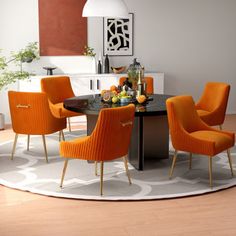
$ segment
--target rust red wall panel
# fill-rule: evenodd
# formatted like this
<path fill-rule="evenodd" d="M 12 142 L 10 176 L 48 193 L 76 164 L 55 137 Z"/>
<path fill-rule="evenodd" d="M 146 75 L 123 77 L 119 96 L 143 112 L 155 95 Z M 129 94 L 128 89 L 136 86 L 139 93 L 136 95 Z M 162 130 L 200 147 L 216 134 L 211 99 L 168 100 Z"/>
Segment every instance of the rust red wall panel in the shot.
<path fill-rule="evenodd" d="M 86 0 L 38 0 L 39 8 L 39 22 L 40 56 L 57 56 L 76 55 L 80 55 L 83 53 L 84 47 L 87 43 L 87 18 L 82 17 L 82 11 Z"/>

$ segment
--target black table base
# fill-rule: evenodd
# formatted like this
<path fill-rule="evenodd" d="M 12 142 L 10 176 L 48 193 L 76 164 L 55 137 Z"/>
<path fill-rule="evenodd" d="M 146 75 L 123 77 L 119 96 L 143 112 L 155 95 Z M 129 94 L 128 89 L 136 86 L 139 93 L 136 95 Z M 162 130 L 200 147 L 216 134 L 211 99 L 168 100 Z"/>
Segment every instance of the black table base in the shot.
<path fill-rule="evenodd" d="M 168 127 L 167 116 L 148 116 L 144 117 L 135 117 L 134 127 L 133 128 L 131 142 L 129 150 L 129 162 L 138 170 L 144 170 L 145 159 L 146 160 L 150 159 L 154 160 L 168 158 L 169 156 L 169 131 Z M 87 135 L 91 134 L 96 124 L 98 117 L 97 115 L 87 115 Z"/>

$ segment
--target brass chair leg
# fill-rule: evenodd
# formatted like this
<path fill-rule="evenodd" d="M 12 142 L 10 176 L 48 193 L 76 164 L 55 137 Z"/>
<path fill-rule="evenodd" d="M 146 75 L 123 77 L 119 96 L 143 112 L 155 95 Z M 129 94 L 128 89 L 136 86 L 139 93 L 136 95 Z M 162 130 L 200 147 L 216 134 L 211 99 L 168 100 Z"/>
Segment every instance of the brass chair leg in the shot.
<path fill-rule="evenodd" d="M 13 158 L 15 151 L 18 137 L 18 134 L 15 134 L 14 144 L 13 145 L 11 157 L 11 160 L 13 160 Z"/>
<path fill-rule="evenodd" d="M 45 135 L 42 135 L 43 142 L 45 154 L 47 164 L 48 162 L 48 157 L 46 144 Z"/>
<path fill-rule="evenodd" d="M 127 175 L 130 186 L 132 184 L 129 171 L 128 166 L 127 156 L 124 156 L 123 159 L 126 171 L 126 175 Z"/>
<path fill-rule="evenodd" d="M 59 143 L 61 140 L 61 131 L 59 131 Z"/>
<path fill-rule="evenodd" d="M 66 159 L 64 163 L 64 165 L 61 179 L 60 187 L 62 188 L 65 174 L 67 167 L 68 163 L 68 159 Z"/>
<path fill-rule="evenodd" d="M 68 119 L 69 132 L 71 132 L 71 124 L 69 116 Z"/>
<path fill-rule="evenodd" d="M 207 157 L 209 158 L 209 183 L 211 189 L 212 187 L 212 157 L 211 156 Z"/>
<path fill-rule="evenodd" d="M 61 132 L 61 136 L 63 141 L 65 141 L 65 138 L 63 130 L 59 131 Z"/>
<path fill-rule="evenodd" d="M 95 161 L 95 175 L 98 176 L 97 167 L 97 161 Z"/>
<path fill-rule="evenodd" d="M 29 151 L 30 137 L 30 135 L 27 135 L 27 151 Z"/>
<path fill-rule="evenodd" d="M 190 153 L 189 156 L 189 168 L 191 171 L 192 167 L 192 153 Z"/>
<path fill-rule="evenodd" d="M 227 149 L 227 151 L 228 159 L 231 171 L 232 178 L 234 176 L 232 164 L 231 153 L 230 154 L 230 149 Z"/>
<path fill-rule="evenodd" d="M 222 130 L 222 125 L 219 125 L 220 130 Z"/>
<path fill-rule="evenodd" d="M 102 160 L 100 163 L 100 194 L 102 197 L 103 193 L 103 169 L 104 163 Z"/>
<path fill-rule="evenodd" d="M 169 175 L 169 179 L 173 178 L 172 177 L 173 171 L 175 166 L 177 155 L 177 150 L 175 150 L 173 159 L 171 169 Z"/>

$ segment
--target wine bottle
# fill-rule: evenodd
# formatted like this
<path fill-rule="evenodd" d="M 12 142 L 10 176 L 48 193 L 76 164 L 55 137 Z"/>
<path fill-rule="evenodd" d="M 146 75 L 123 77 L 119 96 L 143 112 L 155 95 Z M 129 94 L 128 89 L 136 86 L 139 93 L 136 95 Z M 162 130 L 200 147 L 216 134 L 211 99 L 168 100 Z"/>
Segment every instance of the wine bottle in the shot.
<path fill-rule="evenodd" d="M 138 74 L 138 87 L 137 96 L 139 96 L 143 94 L 143 86 L 141 76 L 141 71 L 139 71 Z"/>

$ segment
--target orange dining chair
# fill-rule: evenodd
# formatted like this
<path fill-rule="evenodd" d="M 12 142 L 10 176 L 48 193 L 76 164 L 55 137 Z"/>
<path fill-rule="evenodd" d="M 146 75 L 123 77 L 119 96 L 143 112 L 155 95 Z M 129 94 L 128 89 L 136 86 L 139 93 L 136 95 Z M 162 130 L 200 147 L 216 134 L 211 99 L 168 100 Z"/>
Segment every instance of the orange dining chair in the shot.
<path fill-rule="evenodd" d="M 41 81 L 41 90 L 47 94 L 49 101 L 49 105 L 53 115 L 57 118 L 68 118 L 69 130 L 71 133 L 71 128 L 70 117 L 76 116 L 83 115 L 82 113 L 73 112 L 68 110 L 63 107 L 63 101 L 68 98 L 74 97 L 75 95 L 73 91 L 71 86 L 70 79 L 68 76 L 56 76 L 54 77 L 50 77 L 42 78 Z"/>
<path fill-rule="evenodd" d="M 230 85 L 229 85 L 225 83 L 214 82 L 210 82 L 206 84 L 204 91 L 200 99 L 196 104 L 197 113 L 204 122 L 211 126 L 214 126 L 219 125 L 220 129 L 222 129 L 222 125 L 224 121 L 230 89 Z"/>
<path fill-rule="evenodd" d="M 234 146 L 235 137 L 234 133 L 232 133 L 215 129 L 209 126 L 201 120 L 197 113 L 193 99 L 191 96 L 176 96 L 166 100 L 168 119 L 172 143 L 175 151 L 170 172 L 170 178 L 172 177 L 173 171 L 176 161 L 178 151 L 182 151 L 189 152 L 190 154 L 189 168 L 191 169 L 192 164 L 192 153 L 200 154 L 208 156 L 209 164 L 209 177 L 210 187 L 212 187 L 212 158 L 217 154 L 227 149 L 227 153 L 232 176 L 233 176 L 233 171 L 231 157 L 230 152 L 230 148 Z"/>
<path fill-rule="evenodd" d="M 90 136 L 88 136 L 70 141 L 65 142 L 61 142 L 60 147 L 60 155 L 65 158 L 66 158 L 61 179 L 61 187 L 62 187 L 65 174 L 69 158 L 76 158 L 84 160 L 95 161 L 95 168 L 97 167 L 96 163 L 100 161 L 100 194 L 103 195 L 103 170 L 104 162 L 112 160 L 118 158 L 123 157 L 125 167 L 129 182 L 131 184 L 130 176 L 128 171 L 127 156 L 132 130 L 134 118 L 135 108 L 133 104 L 124 107 L 112 108 L 105 108 L 101 110 L 94 130 Z M 97 173 L 97 169 L 95 169 L 95 174 Z"/>
<path fill-rule="evenodd" d="M 27 144 L 27 150 L 29 150 L 30 135 L 42 135 L 45 154 L 46 160 L 48 163 L 48 157 L 46 145 L 45 135 L 53 133 L 59 131 L 59 140 L 61 136 L 64 141 L 64 135 L 62 130 L 66 127 L 66 119 L 64 118 L 60 119 L 56 118 L 52 115 L 49 107 L 47 95 L 44 93 L 19 92 L 14 91 L 9 91 L 8 94 L 9 100 L 9 104 L 11 117 L 13 130 L 15 133 L 15 137 L 12 152 L 11 159 L 13 159 L 16 147 L 18 136 L 18 134 L 24 134 L 28 135 Z"/>
<path fill-rule="evenodd" d="M 154 77 L 144 77 L 144 82 L 145 82 L 147 87 L 146 88 L 146 93 L 148 94 L 152 94 L 154 93 L 153 78 Z M 119 81 L 119 85 L 122 86 L 123 86 L 124 81 L 128 78 L 126 77 L 120 77 Z"/>

